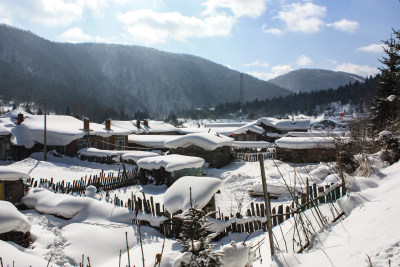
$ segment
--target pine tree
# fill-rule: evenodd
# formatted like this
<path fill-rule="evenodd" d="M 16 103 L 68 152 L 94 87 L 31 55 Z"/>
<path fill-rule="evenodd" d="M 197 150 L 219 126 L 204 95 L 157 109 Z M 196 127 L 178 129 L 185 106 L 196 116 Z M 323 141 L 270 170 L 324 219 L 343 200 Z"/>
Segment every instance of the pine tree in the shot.
<path fill-rule="evenodd" d="M 192 252 L 192 262 L 197 264 L 193 265 L 202 267 L 209 266 L 215 267 L 222 266 L 222 260 L 221 262 L 222 253 L 213 251 L 215 246 L 216 245 L 210 244 L 211 240 L 216 236 L 216 233 L 208 233 L 207 229 L 210 225 L 206 219 L 211 216 L 212 212 L 207 214 L 201 209 L 196 209 L 191 202 L 191 207 L 181 215 L 180 219 L 182 220 L 181 232 L 178 241 L 181 244 L 182 248 L 181 252 Z"/>
<path fill-rule="evenodd" d="M 378 88 L 378 95 L 373 98 L 372 104 L 370 110 L 371 116 L 370 118 L 369 129 L 374 135 L 385 129 L 392 129 L 399 124 L 400 92 L 400 31 L 393 30 L 395 37 L 394 39 L 393 35 L 390 39 L 383 42 L 387 46 L 383 48 L 386 55 L 380 61 L 383 65 L 380 69 L 381 72 L 378 81 L 379 81 Z"/>

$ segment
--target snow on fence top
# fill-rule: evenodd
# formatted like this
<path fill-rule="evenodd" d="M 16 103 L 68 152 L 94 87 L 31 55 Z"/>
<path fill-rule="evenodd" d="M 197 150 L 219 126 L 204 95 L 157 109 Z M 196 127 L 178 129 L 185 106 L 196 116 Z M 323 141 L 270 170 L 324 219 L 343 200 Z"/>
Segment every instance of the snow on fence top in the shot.
<path fill-rule="evenodd" d="M 140 168 L 150 170 L 159 169 L 162 167 L 168 172 L 173 172 L 179 170 L 191 168 L 198 168 L 202 167 L 204 163 L 204 159 L 196 157 L 179 155 L 175 154 L 173 155 L 168 155 L 144 158 L 137 161 L 137 164 Z"/>
<path fill-rule="evenodd" d="M 165 208 L 171 213 L 176 212 L 180 210 L 184 211 L 190 208 L 190 187 L 192 192 L 192 197 L 193 207 L 200 209 L 207 205 L 216 192 L 220 189 L 222 182 L 220 179 L 211 177 L 185 176 L 179 179 L 173 184 L 168 189 L 165 193 L 163 199 Z"/>
<path fill-rule="evenodd" d="M 164 142 L 175 138 L 180 135 L 137 135 L 133 134 L 128 136 L 128 143 L 132 143 L 140 145 L 145 147 L 158 148 L 165 148 Z"/>
<path fill-rule="evenodd" d="M 234 141 L 232 144 L 233 147 L 244 148 L 267 148 L 271 146 L 269 142 L 261 141 Z"/>
<path fill-rule="evenodd" d="M 235 134 L 240 134 L 244 133 L 248 131 L 254 132 L 258 134 L 263 134 L 265 131 L 262 127 L 258 126 L 258 121 L 256 121 L 247 124 L 239 128 L 232 132 Z"/>
<path fill-rule="evenodd" d="M 0 199 L 0 234 L 6 233 L 12 231 L 16 231 L 25 233 L 26 232 L 30 231 L 31 227 L 27 219 L 23 214 L 19 212 L 15 206 L 11 203 L 7 201 L 1 201 Z"/>
<path fill-rule="evenodd" d="M 335 146 L 334 143 L 334 138 L 330 137 L 283 137 L 275 141 L 276 146 L 280 148 L 295 149 L 303 149 L 324 148 L 332 148 Z"/>
<path fill-rule="evenodd" d="M 0 166 L 0 181 L 16 181 L 20 179 L 26 180 L 26 179 L 30 178 L 30 175 L 22 171 L 14 169 L 14 168 L 4 166 Z"/>
<path fill-rule="evenodd" d="M 234 139 L 227 137 L 223 135 L 212 133 L 195 133 L 193 134 L 183 135 L 167 141 L 165 143 L 165 147 L 172 148 L 187 147 L 193 145 L 200 147 L 206 150 L 210 151 L 223 146 L 230 146 Z"/>
<path fill-rule="evenodd" d="M 310 125 L 310 120 L 308 119 L 302 119 L 291 121 L 293 120 L 284 120 L 264 117 L 257 120 L 257 125 L 259 125 L 263 124 L 277 129 L 280 130 L 288 131 L 293 130 L 305 130 L 309 129 Z"/>

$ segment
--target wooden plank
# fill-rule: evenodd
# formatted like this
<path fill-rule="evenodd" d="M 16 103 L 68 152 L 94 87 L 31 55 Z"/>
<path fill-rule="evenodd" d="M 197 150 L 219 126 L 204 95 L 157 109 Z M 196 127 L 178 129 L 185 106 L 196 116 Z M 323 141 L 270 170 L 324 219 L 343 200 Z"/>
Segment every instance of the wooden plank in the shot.
<path fill-rule="evenodd" d="M 272 220 L 273 226 L 276 226 L 277 224 L 276 209 L 274 208 L 276 207 L 272 208 L 272 213 L 271 211 L 272 215 Z"/>
<path fill-rule="evenodd" d="M 278 224 L 280 224 L 284 221 L 283 210 L 283 205 L 279 205 L 278 208 L 278 217 L 277 215 L 278 219 Z"/>

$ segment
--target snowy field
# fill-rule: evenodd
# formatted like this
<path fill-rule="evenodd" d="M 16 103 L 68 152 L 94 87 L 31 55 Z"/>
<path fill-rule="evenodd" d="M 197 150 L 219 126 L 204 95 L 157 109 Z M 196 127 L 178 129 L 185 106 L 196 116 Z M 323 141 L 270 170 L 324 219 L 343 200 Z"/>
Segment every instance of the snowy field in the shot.
<path fill-rule="evenodd" d="M 128 236 L 130 265 L 143 266 L 142 255 L 139 239 L 139 227 L 129 223 L 133 216 L 124 208 L 117 207 L 105 201 L 105 195 L 95 195 L 95 199 L 87 197 L 66 196 L 43 191 L 43 197 L 37 197 L 42 189 L 34 193 L 30 193 L 26 199 L 27 203 L 48 199 L 45 203 L 36 204 L 40 212 L 30 209 L 23 211 L 31 227 L 30 231 L 34 241 L 30 248 L 24 249 L 12 243 L 0 241 L 0 253 L 4 266 L 39 266 L 57 266 L 79 266 L 83 258 L 85 265 L 90 258 L 91 266 L 119 266 L 119 260 L 122 266 L 128 265 L 128 251 L 126 245 L 126 232 Z M 290 237 L 294 230 L 294 220 L 288 220 L 273 230 L 279 248 L 272 266 L 369 266 L 366 260 L 370 259 L 372 266 L 400 266 L 400 211 L 397 200 L 400 184 L 398 177 L 400 170 L 400 162 L 385 168 L 381 162 L 376 162 L 375 175 L 369 178 L 347 178 L 350 186 L 349 195 L 341 200 L 335 206 L 343 209 L 346 213 L 342 220 L 326 226 L 314 236 L 312 246 L 302 254 L 293 254 L 291 248 L 295 245 Z M 222 213 L 228 214 L 246 210 L 251 201 L 262 202 L 262 197 L 253 198 L 249 196 L 248 191 L 261 192 L 260 167 L 258 162 L 233 162 L 221 169 L 205 168 L 205 175 L 222 179 L 220 191 L 216 196 L 216 203 Z M 328 163 L 314 164 L 289 164 L 278 161 L 266 160 L 264 164 L 269 189 L 277 194 L 284 194 L 279 198 L 272 201 L 272 206 L 291 203 L 286 185 L 300 192 L 305 185 L 306 178 L 319 184 L 330 184 L 339 182 L 334 166 Z M 33 177 L 67 181 L 95 174 L 113 172 L 117 173 L 121 166 L 100 164 L 66 157 L 62 158 L 51 156 L 47 162 L 41 160 L 43 155 L 35 154 L 30 158 L 16 163 L 4 162 L 0 163 L 29 173 Z M 257 231 L 248 236 L 244 233 L 232 233 L 216 243 L 216 249 L 223 249 L 227 251 L 225 261 L 230 266 L 240 266 L 239 252 L 234 256 L 230 255 L 226 245 L 235 240 L 238 247 L 247 237 L 246 245 L 255 244 L 264 239 L 266 240 L 260 248 L 261 258 L 254 262 L 252 266 L 271 266 L 271 260 L 267 233 Z M 146 266 L 154 266 L 156 253 L 161 253 L 165 237 L 151 227 L 144 226 L 140 228 Z M 121 200 L 127 200 L 133 194 L 140 197 L 143 191 L 147 196 L 153 196 L 156 202 L 162 203 L 167 186 L 145 185 L 147 186 L 133 186 L 112 191 L 111 196 L 117 195 Z M 173 266 L 181 256 L 179 243 L 174 239 L 166 238 L 161 266 Z M 61 214 L 68 219 L 63 219 L 50 215 L 46 211 L 59 208 L 55 214 Z M 328 207 L 321 207 L 328 220 L 333 220 Z M 310 224 L 317 225 L 312 220 Z"/>

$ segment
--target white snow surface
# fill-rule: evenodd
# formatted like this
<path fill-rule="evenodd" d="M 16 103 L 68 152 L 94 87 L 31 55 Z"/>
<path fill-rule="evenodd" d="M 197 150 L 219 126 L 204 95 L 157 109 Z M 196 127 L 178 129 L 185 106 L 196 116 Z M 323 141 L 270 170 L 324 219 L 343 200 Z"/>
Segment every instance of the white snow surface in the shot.
<path fill-rule="evenodd" d="M 167 155 L 151 157 L 144 158 L 137 161 L 137 165 L 141 168 L 149 170 L 160 169 L 162 166 L 167 172 L 171 172 L 184 169 L 191 168 L 201 168 L 204 164 L 204 159 L 197 157 L 187 156 L 174 154 L 172 155 Z"/>
<path fill-rule="evenodd" d="M 299 119 L 291 120 L 277 119 L 269 117 L 265 117 L 257 120 L 257 125 L 261 125 L 262 124 L 275 128 L 279 130 L 287 131 L 294 130 L 308 130 L 310 127 L 310 120 L 308 119 Z"/>
<path fill-rule="evenodd" d="M 135 162 L 143 158 L 158 156 L 160 155 L 160 152 L 148 151 L 134 151 L 130 150 L 128 151 L 124 151 L 124 153 L 122 155 L 122 159 L 125 160 L 132 160 Z"/>
<path fill-rule="evenodd" d="M 169 140 L 173 139 L 180 136 L 181 135 L 140 135 L 133 134 L 128 136 L 128 142 L 131 144 L 137 144 L 145 147 L 156 148 L 165 148 L 165 147 L 164 143 Z"/>
<path fill-rule="evenodd" d="M 0 124 L 0 135 L 3 136 L 9 135 L 11 134 L 11 130 L 7 127 L 6 127 L 2 124 Z"/>
<path fill-rule="evenodd" d="M 334 146 L 334 138 L 330 137 L 283 137 L 275 141 L 276 146 L 281 148 L 294 149 L 303 149 L 324 148 L 333 148 Z"/>
<path fill-rule="evenodd" d="M 184 176 L 179 179 L 170 186 L 167 190 L 164 195 L 164 204 L 167 210 L 171 213 L 176 212 L 180 210 L 185 211 L 191 207 L 190 192 L 191 187 L 192 201 L 193 206 L 201 210 L 211 200 L 214 195 L 220 188 L 222 183 L 220 179 L 212 177 Z"/>
<path fill-rule="evenodd" d="M 20 212 L 17 209 L 13 204 L 7 201 L 4 201 L 0 200 L 0 234 L 10 232 L 10 231 L 27 232 L 31 229 L 31 226 L 28 221 L 26 217 Z"/>
<path fill-rule="evenodd" d="M 193 145 L 197 146 L 209 151 L 214 150 L 220 147 L 225 146 L 230 146 L 234 139 L 223 135 L 212 133 L 196 133 L 194 134 L 189 134 L 180 136 L 165 142 L 165 147 L 172 148 L 187 147 Z"/>
<path fill-rule="evenodd" d="M 0 166 L 0 181 L 16 181 L 21 179 L 24 180 L 30 178 L 30 175 L 25 172 L 15 168 L 6 166 Z"/>
<path fill-rule="evenodd" d="M 271 146 L 271 143 L 264 141 L 234 141 L 232 144 L 233 147 L 244 148 L 266 148 Z"/>
<path fill-rule="evenodd" d="M 258 134 L 262 134 L 266 131 L 260 126 L 259 127 L 258 121 L 254 121 L 238 128 L 234 131 L 232 132 L 235 134 L 240 134 L 244 133 L 248 131 L 254 132 Z"/>

